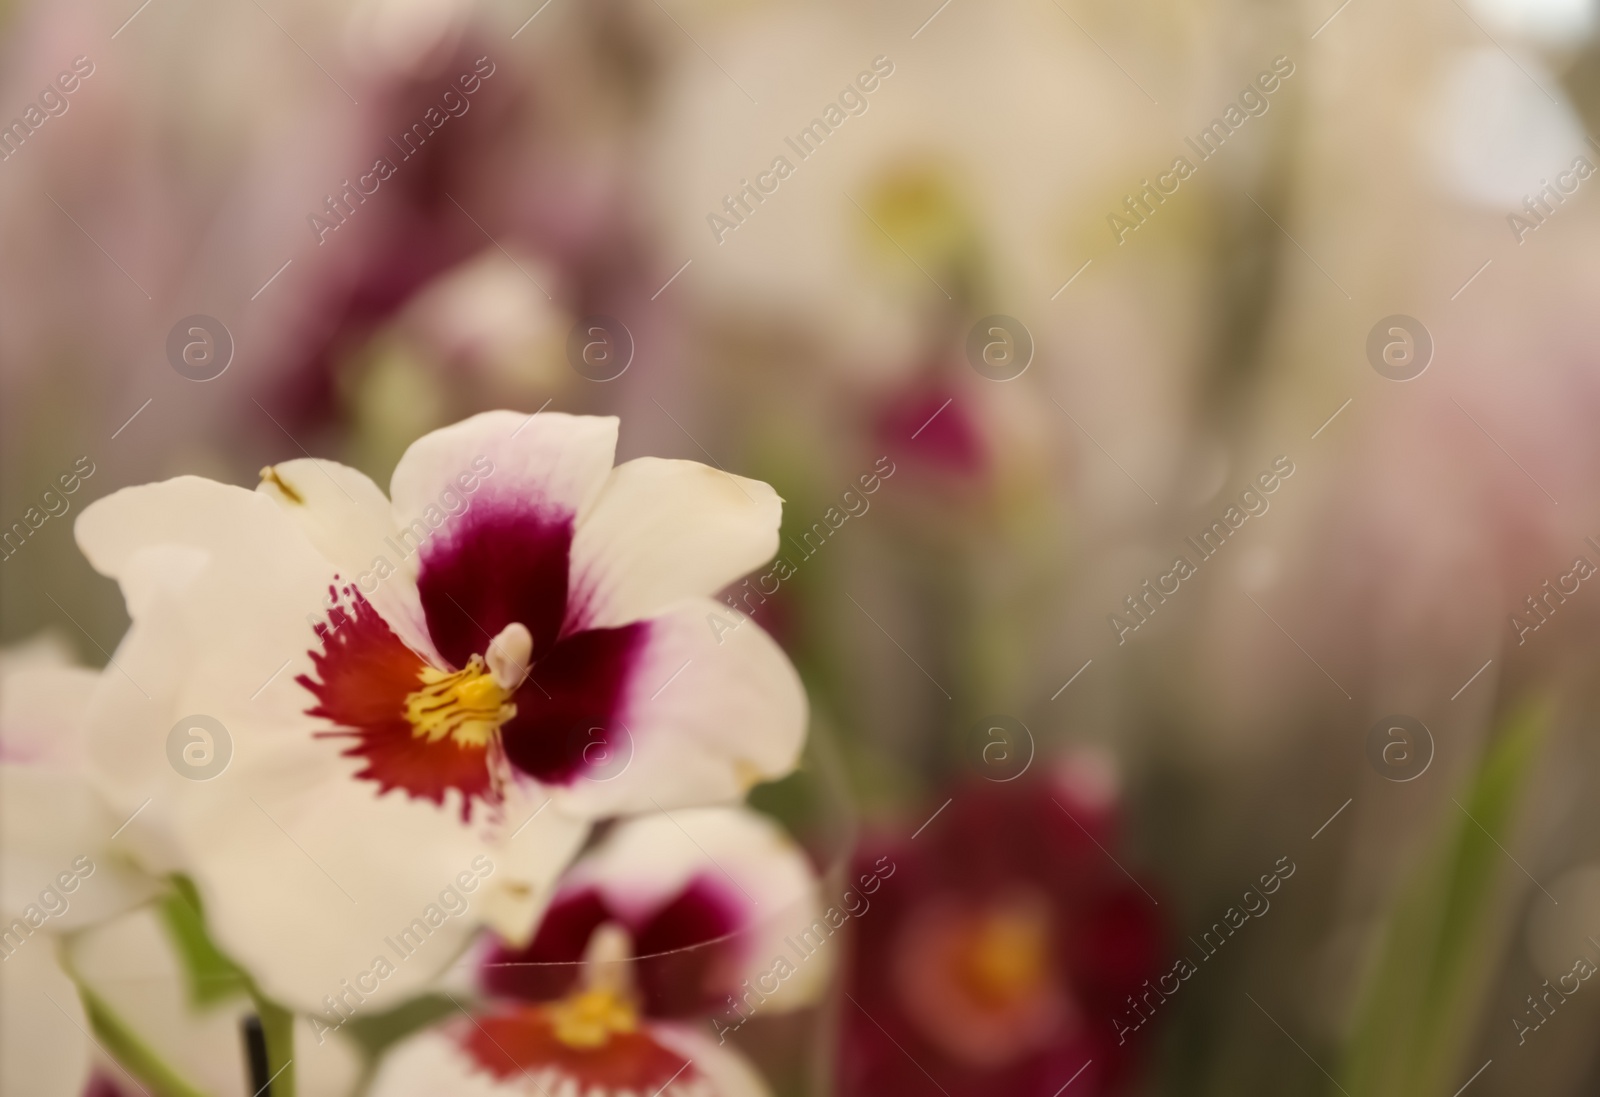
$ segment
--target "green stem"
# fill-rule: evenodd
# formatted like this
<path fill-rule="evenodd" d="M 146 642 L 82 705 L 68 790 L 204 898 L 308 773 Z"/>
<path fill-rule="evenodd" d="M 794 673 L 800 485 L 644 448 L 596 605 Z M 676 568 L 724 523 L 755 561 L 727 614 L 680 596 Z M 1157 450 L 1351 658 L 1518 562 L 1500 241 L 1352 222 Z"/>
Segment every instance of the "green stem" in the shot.
<path fill-rule="evenodd" d="M 294 1049 L 293 1013 L 264 997 L 259 991 L 252 987 L 251 993 L 255 1001 L 266 1044 L 270 1085 L 270 1097 L 296 1097 L 295 1072 L 292 1065 Z"/>
<path fill-rule="evenodd" d="M 159 1097 L 208 1097 L 205 1093 L 187 1081 L 147 1046 L 104 1000 L 80 981 L 78 990 L 96 1037 L 108 1053 L 125 1069 Z"/>

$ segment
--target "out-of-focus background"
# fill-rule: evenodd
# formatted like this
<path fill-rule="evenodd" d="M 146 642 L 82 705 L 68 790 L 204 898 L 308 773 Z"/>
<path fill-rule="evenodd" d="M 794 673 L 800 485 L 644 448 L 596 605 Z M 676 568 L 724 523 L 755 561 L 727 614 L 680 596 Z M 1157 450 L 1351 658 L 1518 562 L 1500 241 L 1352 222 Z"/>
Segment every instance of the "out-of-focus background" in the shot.
<path fill-rule="evenodd" d="M 1600 989 L 1579 972 L 1600 966 L 1600 145 L 1600 6 L 1592 0 L 1305 0 L 1301 3 L 910 0 L 220 0 L 0 3 L 0 505 L 4 641 L 53 632 L 99 666 L 127 626 L 118 595 L 75 551 L 71 525 L 84 504 L 119 487 L 190 472 L 250 485 L 261 466 L 307 453 L 351 463 L 381 482 L 417 435 L 489 407 L 621 415 L 621 456 L 678 455 L 770 481 L 785 499 L 782 569 L 728 593 L 793 655 L 861 817 L 861 850 L 892 849 L 907 874 L 859 924 L 832 1056 L 837 1093 L 1424 1094 L 1600 1093 Z M 1067 812 L 1055 787 L 1098 809 L 1093 823 Z"/>

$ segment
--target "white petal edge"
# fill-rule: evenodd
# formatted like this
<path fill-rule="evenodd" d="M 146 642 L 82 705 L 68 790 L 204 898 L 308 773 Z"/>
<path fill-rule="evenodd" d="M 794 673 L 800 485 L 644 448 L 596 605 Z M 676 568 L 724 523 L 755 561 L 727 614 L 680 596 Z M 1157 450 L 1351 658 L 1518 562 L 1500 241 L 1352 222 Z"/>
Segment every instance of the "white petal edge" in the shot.
<path fill-rule="evenodd" d="M 155 893 L 155 882 L 136 870 L 110 841 L 120 821 L 90 782 L 84 738 L 84 717 L 100 674 L 84 668 L 38 660 L 0 668 L 0 917 L 8 927 L 18 918 L 48 916 L 29 938 L 76 929 L 133 907 Z"/>
<path fill-rule="evenodd" d="M 558 412 L 523 413 L 499 410 L 482 413 L 424 436 L 409 447 L 396 466 L 390 483 L 395 527 L 404 530 L 425 517 L 430 507 L 447 516 L 442 529 L 449 531 L 451 512 L 465 513 L 480 505 L 544 506 L 579 517 L 594 503 L 612 467 L 619 424 L 615 417 L 576 416 Z"/>
<path fill-rule="evenodd" d="M 771 1097 L 771 1090 L 752 1063 L 733 1047 L 712 1039 L 711 1035 L 698 1028 L 680 1023 L 657 1022 L 649 1026 L 650 1031 L 662 1045 L 691 1061 L 709 1084 L 710 1097 Z"/>
<path fill-rule="evenodd" d="M 93 502 L 79 515 L 74 528 L 78 545 L 96 571 L 119 581 L 130 559 L 142 549 L 161 544 L 175 544 L 207 549 L 253 534 L 278 541 L 281 529 L 293 527 L 269 498 L 247 489 L 194 476 L 182 476 L 165 481 L 123 488 Z"/>
<path fill-rule="evenodd" d="M 770 485 L 691 461 L 646 457 L 627 462 L 613 469 L 595 505 L 578 525 L 572 546 L 570 623 L 581 628 L 606 628 L 640 620 L 685 597 L 711 595 L 772 558 L 777 551 L 782 502 Z"/>
<path fill-rule="evenodd" d="M 356 469 L 328 460 L 302 458 L 279 463 L 269 468 L 255 491 L 274 501 L 320 553 L 334 565 L 343 584 L 353 584 L 408 645 L 438 665 L 443 665 L 431 641 L 415 580 L 415 544 L 399 536 L 393 522 L 391 502 L 371 479 Z"/>

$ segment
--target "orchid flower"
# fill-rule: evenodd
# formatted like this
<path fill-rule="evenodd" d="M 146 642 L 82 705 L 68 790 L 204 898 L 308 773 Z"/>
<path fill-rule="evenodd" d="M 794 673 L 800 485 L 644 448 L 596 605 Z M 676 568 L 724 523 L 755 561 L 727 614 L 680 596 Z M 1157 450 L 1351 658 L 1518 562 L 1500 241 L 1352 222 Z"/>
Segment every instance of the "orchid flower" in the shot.
<path fill-rule="evenodd" d="M 560 997 L 577 981 L 577 966 L 602 930 L 619 929 L 627 942 L 642 1011 L 664 1019 L 716 1015 L 736 1025 L 744 1010 L 774 1013 L 810 1004 L 821 991 L 838 949 L 818 949 L 835 932 L 823 918 L 816 877 L 803 851 L 771 819 L 745 808 L 706 808 L 641 817 L 622 823 L 568 871 L 530 944 L 522 950 L 495 945 L 486 950 L 480 966 L 480 985 L 487 994 L 540 1001 Z"/>
<path fill-rule="evenodd" d="M 822 920 L 816 879 L 803 851 L 771 820 L 745 808 L 704 808 L 642 817 L 622 822 L 567 872 L 531 946 L 519 951 L 491 942 L 478 963 L 480 985 L 491 999 L 466 1017 L 459 1017 L 396 1048 L 373 1089 L 374 1097 L 400 1097 L 445 1091 L 484 1097 L 515 1094 L 695 1097 L 759 1097 L 769 1091 L 727 1038 L 736 1025 L 690 1024 L 725 1012 L 738 995 L 744 1008 L 778 1013 L 814 1002 L 825 981 L 833 956 L 801 954 L 792 943 Z"/>
<path fill-rule="evenodd" d="M 870 839 L 857 861 L 894 866 L 871 915 L 862 920 L 845 978 L 853 1015 L 842 1027 L 837 1093 L 851 1097 L 916 1091 L 930 1082 L 953 1097 L 995 1094 L 1053 1097 L 1071 1080 L 1066 1092 L 1091 1097 L 1127 1092 L 1144 1036 L 1128 1031 L 1144 1023 L 1132 1003 L 1162 974 L 1162 926 L 1157 899 L 1115 859 L 1120 842 L 1120 791 L 1110 755 L 1084 749 L 1012 783 L 974 779 L 952 788 L 947 806 L 920 836 Z"/>
<path fill-rule="evenodd" d="M 101 785 L 133 819 L 126 835 L 152 872 L 183 872 L 196 884 L 213 938 L 280 1003 L 325 1014 L 375 1010 L 425 988 L 484 924 L 512 942 L 526 941 L 555 879 L 600 816 L 729 800 L 794 766 L 804 730 L 805 698 L 790 662 L 760 629 L 715 630 L 713 593 L 774 553 L 781 502 L 768 486 L 689 462 L 641 458 L 613 468 L 616 419 L 499 411 L 482 414 L 417 440 L 397 464 L 389 497 L 358 471 L 309 457 L 266 468 L 256 492 L 191 477 L 119 491 L 84 510 L 76 534 L 92 565 L 121 584 L 133 624 L 100 685 L 88 719 Z M 177 748 L 213 759 L 197 774 Z M 228 753 L 218 773 L 212 749 Z"/>

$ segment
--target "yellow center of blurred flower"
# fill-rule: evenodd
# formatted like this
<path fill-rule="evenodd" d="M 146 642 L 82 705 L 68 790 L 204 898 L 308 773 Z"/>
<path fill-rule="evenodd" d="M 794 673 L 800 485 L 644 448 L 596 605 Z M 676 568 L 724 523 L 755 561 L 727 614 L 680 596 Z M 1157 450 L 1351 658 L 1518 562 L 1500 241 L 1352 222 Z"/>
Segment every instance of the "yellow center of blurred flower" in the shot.
<path fill-rule="evenodd" d="M 891 955 L 891 976 L 901 1007 L 924 1036 L 964 1063 L 990 1070 L 1060 1041 L 1081 1028 L 1083 1017 L 1065 981 L 1053 948 L 1053 906 L 1048 895 L 1026 888 L 977 900 L 933 896 L 911 916 Z"/>
<path fill-rule="evenodd" d="M 569 1047 L 588 1050 L 603 1047 L 614 1035 L 632 1033 L 638 1028 L 638 1013 L 635 1007 L 617 991 L 608 987 L 597 987 L 581 991 L 549 1007 L 553 1032 L 556 1038 Z"/>
<path fill-rule="evenodd" d="M 867 194 L 866 208 L 883 231 L 870 227 L 866 229 L 872 247 L 885 251 L 885 257 L 904 263 L 901 247 L 926 266 L 949 267 L 960 261 L 971 242 L 971 225 L 963 202 L 943 170 L 932 164 L 905 164 L 878 179 Z"/>
<path fill-rule="evenodd" d="M 464 669 L 452 673 L 426 666 L 418 675 L 424 685 L 406 697 L 405 714 L 412 727 L 414 736 L 435 743 L 449 736 L 459 747 L 484 748 L 498 729 L 516 714 L 516 706 L 508 701 L 511 692 L 503 688 L 481 657 L 475 655 Z"/>
<path fill-rule="evenodd" d="M 1049 957 L 1048 922 L 1044 909 L 1032 906 L 1009 906 L 990 911 L 972 926 L 964 945 L 955 955 L 960 979 L 977 1000 L 989 1005 L 1004 1006 L 1035 996 L 1045 981 Z"/>

